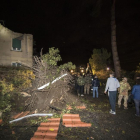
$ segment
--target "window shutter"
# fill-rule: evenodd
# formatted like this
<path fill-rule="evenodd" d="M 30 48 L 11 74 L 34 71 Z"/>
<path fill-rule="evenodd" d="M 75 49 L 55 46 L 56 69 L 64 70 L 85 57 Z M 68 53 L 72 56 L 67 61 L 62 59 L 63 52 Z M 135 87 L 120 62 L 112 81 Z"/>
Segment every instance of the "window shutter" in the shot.
<path fill-rule="evenodd" d="M 21 40 L 17 39 L 13 39 L 12 42 L 13 51 L 14 50 L 21 50 Z"/>
<path fill-rule="evenodd" d="M 17 63 L 17 66 L 21 66 L 21 64 L 19 63 Z"/>
<path fill-rule="evenodd" d="M 12 62 L 12 66 L 18 67 L 21 66 L 21 63 L 15 63 L 17 62 L 13 63 Z"/>
<path fill-rule="evenodd" d="M 16 66 L 16 63 L 12 63 L 12 66 Z"/>

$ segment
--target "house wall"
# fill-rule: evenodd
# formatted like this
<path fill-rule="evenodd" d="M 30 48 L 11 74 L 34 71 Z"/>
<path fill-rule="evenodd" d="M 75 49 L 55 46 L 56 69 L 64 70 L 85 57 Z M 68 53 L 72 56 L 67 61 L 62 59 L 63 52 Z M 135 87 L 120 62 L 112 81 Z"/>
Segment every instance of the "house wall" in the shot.
<path fill-rule="evenodd" d="M 33 57 L 32 59 L 33 55 L 33 35 L 29 34 L 25 34 L 17 33 L 12 31 L 0 24 L 0 65 L 10 65 L 14 62 L 20 62 L 18 63 L 22 62 L 28 65 L 32 65 Z M 22 36 L 21 45 L 21 51 L 18 51 L 12 50 L 12 39 L 19 37 Z"/>

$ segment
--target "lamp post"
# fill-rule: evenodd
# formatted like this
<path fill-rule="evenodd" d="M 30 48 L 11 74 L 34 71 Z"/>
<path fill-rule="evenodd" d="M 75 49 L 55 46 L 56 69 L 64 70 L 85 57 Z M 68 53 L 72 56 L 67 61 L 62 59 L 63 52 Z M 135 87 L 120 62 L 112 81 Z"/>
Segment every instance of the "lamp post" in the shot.
<path fill-rule="evenodd" d="M 71 70 L 71 74 L 72 73 L 75 71 Z"/>
<path fill-rule="evenodd" d="M 111 70 L 109 69 L 111 68 L 107 67 L 107 71 Z"/>

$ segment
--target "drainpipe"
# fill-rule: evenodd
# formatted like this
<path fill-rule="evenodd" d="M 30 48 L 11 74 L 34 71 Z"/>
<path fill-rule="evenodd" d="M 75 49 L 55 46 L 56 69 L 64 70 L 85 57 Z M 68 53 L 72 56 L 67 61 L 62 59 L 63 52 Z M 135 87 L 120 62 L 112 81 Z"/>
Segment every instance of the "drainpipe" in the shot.
<path fill-rule="evenodd" d="M 32 115 L 28 115 L 14 120 L 8 122 L 11 123 L 16 122 L 26 118 L 37 116 L 53 116 L 53 114 L 30 114 Z"/>

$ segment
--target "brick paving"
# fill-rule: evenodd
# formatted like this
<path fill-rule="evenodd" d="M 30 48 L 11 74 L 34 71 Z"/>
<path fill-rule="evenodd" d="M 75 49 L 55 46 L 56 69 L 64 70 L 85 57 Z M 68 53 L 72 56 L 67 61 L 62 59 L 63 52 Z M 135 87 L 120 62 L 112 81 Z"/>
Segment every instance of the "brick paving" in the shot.
<path fill-rule="evenodd" d="M 59 127 L 60 122 L 60 118 L 52 118 L 47 120 L 49 120 L 49 122 L 45 122 L 41 123 L 37 130 L 34 134 L 34 136 L 30 139 L 33 140 L 56 140 L 57 134 Z"/>
<path fill-rule="evenodd" d="M 2 119 L 0 119 L 0 126 L 2 123 Z"/>
<path fill-rule="evenodd" d="M 63 125 L 66 127 L 91 127 L 91 124 L 89 123 L 82 122 L 80 118 L 79 114 L 67 114 L 63 115 Z"/>
<path fill-rule="evenodd" d="M 32 138 L 29 140 L 56 140 L 57 135 L 60 123 L 60 118 L 50 118 L 52 119 L 48 119 L 48 122 L 44 122 L 40 123 L 40 125 L 37 129 L 37 130 L 34 134 Z M 79 114 L 64 114 L 63 117 L 63 122 L 62 124 L 66 127 L 91 127 L 91 124 L 89 123 L 81 122 L 81 120 Z M 23 112 L 19 113 L 12 117 L 12 118 L 16 119 L 22 117 L 23 117 L 30 113 L 30 111 L 25 111 L 27 112 Z M 80 109 L 84 109 L 87 107 L 82 106 L 78 106 L 76 108 Z M 0 120 L 0 124 L 2 124 L 2 120 Z"/>

